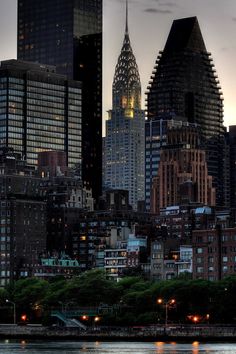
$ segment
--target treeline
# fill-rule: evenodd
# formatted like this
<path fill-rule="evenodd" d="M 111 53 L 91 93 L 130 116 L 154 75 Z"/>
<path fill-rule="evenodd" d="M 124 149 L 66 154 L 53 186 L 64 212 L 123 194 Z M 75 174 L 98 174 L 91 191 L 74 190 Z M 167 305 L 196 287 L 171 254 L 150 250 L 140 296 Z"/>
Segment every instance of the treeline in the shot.
<path fill-rule="evenodd" d="M 118 283 L 107 279 L 105 273 L 100 270 L 91 270 L 69 280 L 58 278 L 47 281 L 34 278 L 23 279 L 11 284 L 5 289 L 0 289 L 0 299 L 1 305 L 0 310 L 1 322 L 12 322 L 14 302 L 16 308 L 17 322 L 19 322 L 22 314 L 26 314 L 29 321 L 35 322 L 50 323 L 50 313 L 53 309 L 61 310 L 70 310 L 79 307 L 97 307 L 107 305 L 112 311 L 101 316 L 100 323 L 110 325 L 140 325 L 164 323 L 166 314 L 165 303 L 168 308 L 168 321 L 172 323 L 187 323 L 192 321 L 201 322 L 232 324 L 236 322 L 236 277 L 232 276 L 217 282 L 212 282 L 204 280 L 174 279 L 176 280 L 154 282 L 145 280 L 140 277 L 128 277 L 121 279 Z M 175 299 L 175 303 L 169 306 L 168 300 Z M 158 304 L 158 299 L 163 299 L 162 304 Z"/>

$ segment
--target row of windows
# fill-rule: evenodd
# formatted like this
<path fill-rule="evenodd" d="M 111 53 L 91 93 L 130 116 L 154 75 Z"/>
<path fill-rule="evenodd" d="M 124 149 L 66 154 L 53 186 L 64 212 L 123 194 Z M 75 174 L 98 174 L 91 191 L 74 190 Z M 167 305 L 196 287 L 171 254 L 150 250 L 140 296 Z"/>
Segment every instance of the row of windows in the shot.
<path fill-rule="evenodd" d="M 13 96 L 11 95 L 7 98 L 9 98 L 9 101 L 14 102 L 22 102 L 23 103 L 24 102 L 24 98 L 19 96 Z"/>
<path fill-rule="evenodd" d="M 57 138 L 55 136 L 55 138 L 50 135 L 48 137 L 44 136 L 37 136 L 33 133 L 32 135 L 28 134 L 27 143 L 28 146 L 39 146 L 37 145 L 43 146 L 43 143 L 45 143 L 45 147 L 47 143 L 55 144 L 59 144 L 62 146 L 64 146 L 64 136 L 62 135 L 61 137 Z"/>
<path fill-rule="evenodd" d="M 37 110 L 38 106 L 43 106 L 52 108 L 61 109 L 63 112 L 65 106 L 64 102 L 56 102 L 48 100 L 44 100 L 42 97 L 35 99 L 27 99 L 27 104 L 29 108 L 35 107 L 35 110 Z"/>
<path fill-rule="evenodd" d="M 53 114 L 64 115 L 64 107 L 63 109 L 55 108 L 53 106 L 52 107 L 50 102 L 48 102 L 40 101 L 41 103 L 41 105 L 40 106 L 30 105 L 32 104 L 27 105 L 27 109 L 30 111 L 38 113 L 46 113 Z"/>
<path fill-rule="evenodd" d="M 38 96 L 43 95 L 43 94 L 46 95 L 51 95 L 57 97 L 63 97 L 64 99 L 65 95 L 65 92 L 63 91 L 59 92 L 61 91 L 54 91 L 41 88 L 33 87 L 28 87 L 27 90 L 27 92 L 32 92 L 38 94 Z"/>
<path fill-rule="evenodd" d="M 20 84 L 24 84 L 24 80 L 19 78 L 9 77 L 9 82 L 12 83 Z M 7 78 L 3 78 L 6 80 L 7 80 Z"/>
<path fill-rule="evenodd" d="M 12 132 L 23 133 L 24 131 L 24 129 L 20 127 L 9 126 L 8 128 L 8 132 Z M 4 129 L 6 130 L 6 127 L 2 127 L 1 130 L 5 130 Z M 10 133 L 9 136 L 10 138 Z"/>
<path fill-rule="evenodd" d="M 40 95 L 37 93 L 33 93 L 31 92 L 27 94 L 27 97 L 33 99 L 40 100 L 38 99 L 43 99 L 47 101 L 54 102 L 63 103 L 63 105 L 65 100 L 64 97 L 59 97 L 53 96 L 49 94 L 45 95 Z"/>
<path fill-rule="evenodd" d="M 51 123 L 51 124 L 55 124 L 56 120 L 60 126 L 65 123 L 64 122 L 65 119 L 63 115 L 55 115 L 51 114 L 43 113 L 40 115 L 39 113 L 32 111 L 28 111 L 28 120 L 34 122 L 38 122 L 42 124 L 45 124 L 47 121 Z M 59 123 L 60 121 L 60 125 Z"/>
<path fill-rule="evenodd" d="M 54 132 L 53 136 L 51 133 L 52 132 L 43 131 L 42 133 L 40 130 L 28 129 L 27 130 L 27 136 L 29 140 L 32 137 L 34 137 L 36 141 L 39 139 L 41 140 L 41 136 L 42 137 L 46 139 L 46 137 L 47 137 L 53 141 L 56 139 L 61 139 L 61 140 L 65 139 L 65 135 L 64 133 Z"/>
<path fill-rule="evenodd" d="M 55 91 L 65 91 L 65 86 L 63 85 L 52 84 L 48 83 L 41 82 L 29 80 L 27 82 L 29 86 L 32 86 L 38 88 L 40 87 L 41 88 L 49 89 Z"/>
<path fill-rule="evenodd" d="M 81 144 L 76 142 L 75 140 L 74 145 L 70 144 L 68 147 L 68 151 L 71 155 L 72 156 L 77 156 L 79 152 L 80 154 L 81 152 Z"/>
<path fill-rule="evenodd" d="M 64 125 L 62 126 L 58 126 L 46 124 L 41 124 L 28 123 L 27 128 L 32 129 L 36 132 L 38 130 L 43 131 L 56 132 L 61 133 L 65 133 L 65 129 Z"/>
<path fill-rule="evenodd" d="M 23 97 L 25 94 L 23 90 L 9 89 L 8 92 L 9 95 L 12 96 L 18 96 Z"/>

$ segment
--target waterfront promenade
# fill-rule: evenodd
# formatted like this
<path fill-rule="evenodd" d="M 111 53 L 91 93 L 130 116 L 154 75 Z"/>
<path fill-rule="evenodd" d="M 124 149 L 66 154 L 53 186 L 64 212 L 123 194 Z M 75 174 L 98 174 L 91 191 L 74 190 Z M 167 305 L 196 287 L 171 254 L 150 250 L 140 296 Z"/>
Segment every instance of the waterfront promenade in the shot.
<path fill-rule="evenodd" d="M 78 328 L 54 327 L 47 327 L 31 325 L 22 326 L 12 325 L 0 325 L 0 338 L 20 338 L 49 339 L 51 338 L 60 340 L 61 339 L 94 340 L 143 340 L 182 340 L 186 341 L 197 340 L 214 340 L 218 341 L 231 340 L 235 340 L 236 336 L 236 326 L 200 326 L 202 325 L 194 326 L 170 325 L 166 327 L 164 326 L 155 326 L 115 327 L 96 327 L 90 328 L 85 331 Z"/>

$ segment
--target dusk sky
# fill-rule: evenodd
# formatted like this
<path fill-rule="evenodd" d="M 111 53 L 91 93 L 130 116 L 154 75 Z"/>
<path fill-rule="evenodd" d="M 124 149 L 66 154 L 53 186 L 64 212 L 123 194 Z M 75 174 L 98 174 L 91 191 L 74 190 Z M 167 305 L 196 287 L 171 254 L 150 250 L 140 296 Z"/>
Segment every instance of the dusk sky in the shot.
<path fill-rule="evenodd" d="M 143 97 L 143 109 L 145 97 L 144 93 L 151 75 L 158 52 L 163 49 L 173 20 L 179 18 L 197 15 L 208 52 L 211 52 L 222 89 L 224 98 L 225 116 L 225 126 L 236 124 L 236 0 L 129 0 L 129 29 L 132 47 L 138 64 L 142 83 Z M 104 118 L 107 117 L 106 111 L 111 108 L 111 101 L 112 83 L 115 67 L 121 48 L 124 36 L 125 22 L 125 0 L 104 0 Z M 16 23 L 17 13 L 16 8 L 17 0 L 0 0 L 0 60 L 16 58 Z"/>

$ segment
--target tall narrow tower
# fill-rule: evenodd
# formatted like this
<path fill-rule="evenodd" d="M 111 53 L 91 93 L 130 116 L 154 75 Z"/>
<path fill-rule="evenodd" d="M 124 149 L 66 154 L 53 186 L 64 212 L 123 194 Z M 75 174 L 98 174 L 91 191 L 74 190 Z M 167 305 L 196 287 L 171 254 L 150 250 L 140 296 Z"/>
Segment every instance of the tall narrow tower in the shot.
<path fill-rule="evenodd" d="M 128 4 L 126 0 L 126 19 L 125 34 L 123 44 L 116 68 L 113 83 L 113 102 L 112 109 L 108 112 L 109 116 L 106 122 L 106 135 L 104 147 L 104 151 L 105 179 L 104 183 L 106 188 L 121 189 L 129 190 L 129 201 L 135 210 L 137 206 L 137 201 L 144 199 L 144 134 L 145 114 L 141 107 L 141 87 L 139 73 L 135 57 L 132 50 L 129 36 L 128 25 Z"/>
<path fill-rule="evenodd" d="M 223 157 L 224 145 L 223 104 L 223 100 L 218 78 L 211 58 L 211 54 L 207 51 L 196 16 L 173 21 L 171 29 L 164 50 L 159 53 L 148 90 L 147 99 L 147 111 L 148 117 L 146 127 L 146 146 L 148 150 L 151 141 L 156 145 L 157 139 L 152 139 L 152 128 L 156 123 L 158 127 L 157 135 L 161 135 L 162 133 L 159 127 L 164 116 L 174 120 L 185 121 L 198 124 L 205 139 L 205 145 L 209 175 L 213 176 L 213 184 L 216 189 L 216 197 L 218 206 L 226 204 L 224 186 L 222 182 L 224 179 L 224 161 Z M 146 191 L 150 190 L 150 182 L 152 179 L 152 166 L 146 170 Z M 148 161 L 152 161 L 152 156 L 146 155 Z M 154 154 L 155 147 L 150 154 Z M 158 142 L 163 139 L 159 138 Z M 160 146 L 156 147 L 160 150 Z"/>
<path fill-rule="evenodd" d="M 101 195 L 102 189 L 102 14 L 103 0 L 18 0 L 18 59 L 27 61 L 36 62 L 44 64 L 55 65 L 59 74 L 67 75 L 68 79 L 78 80 L 82 82 L 82 141 L 79 142 L 82 149 L 82 176 L 84 183 L 88 188 L 92 188 L 93 195 L 96 199 Z M 76 155 L 77 149 L 71 140 L 69 131 L 66 137 L 68 143 L 73 147 Z M 73 117 L 75 123 L 81 119 L 81 114 L 79 115 L 74 112 Z M 74 98 L 68 101 L 72 111 L 74 108 Z M 71 91 L 71 95 L 77 95 Z M 56 101 L 53 106 L 56 108 Z M 61 114 L 59 110 L 57 114 Z"/>

